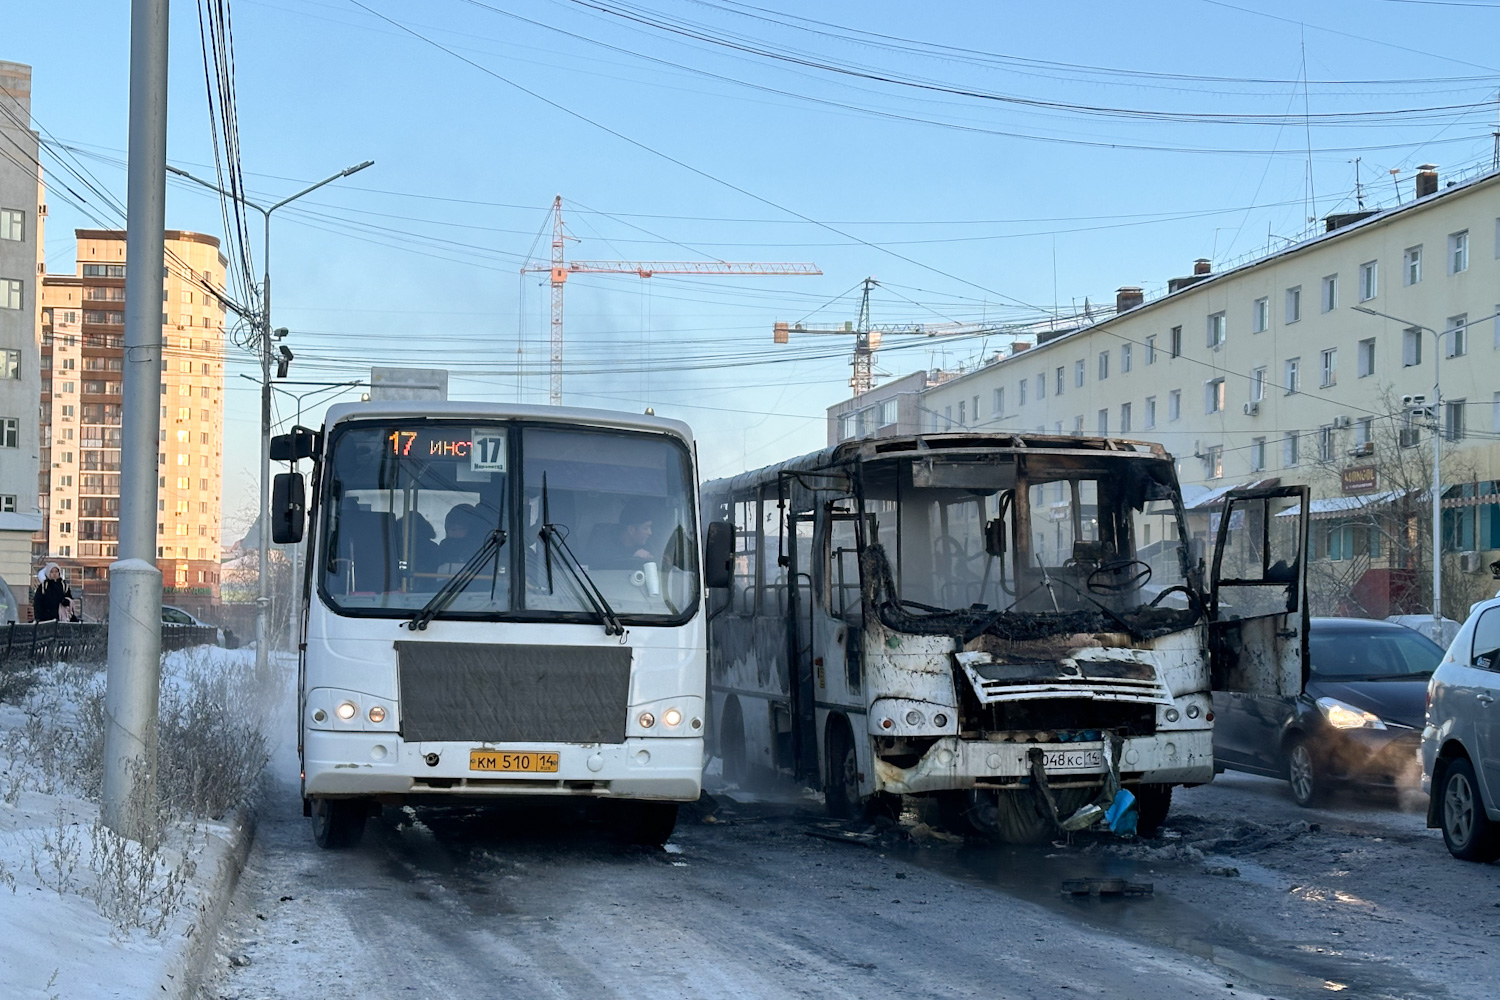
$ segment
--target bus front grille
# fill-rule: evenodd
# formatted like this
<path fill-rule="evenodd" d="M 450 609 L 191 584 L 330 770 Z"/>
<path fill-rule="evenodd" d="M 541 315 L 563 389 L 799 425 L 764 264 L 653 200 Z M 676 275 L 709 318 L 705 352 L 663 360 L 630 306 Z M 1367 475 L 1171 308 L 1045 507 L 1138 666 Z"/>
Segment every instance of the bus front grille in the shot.
<path fill-rule="evenodd" d="M 629 647 L 578 647 L 397 641 L 401 702 L 401 736 L 406 742 L 515 742 L 620 743 L 624 742 L 631 660 Z"/>

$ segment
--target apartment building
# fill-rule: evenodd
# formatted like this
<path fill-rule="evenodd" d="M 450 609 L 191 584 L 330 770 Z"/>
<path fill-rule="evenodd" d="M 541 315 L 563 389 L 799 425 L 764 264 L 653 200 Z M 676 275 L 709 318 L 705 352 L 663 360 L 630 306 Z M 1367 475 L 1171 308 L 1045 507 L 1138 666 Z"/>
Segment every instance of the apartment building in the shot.
<path fill-rule="evenodd" d="M 1500 172 L 1440 186 L 1437 168 L 1423 167 L 1414 200 L 1388 210 L 1329 216 L 1323 235 L 1216 275 L 1205 259 L 1149 302 L 1136 287 L 1120 289 L 1115 316 L 923 391 L 924 430 L 975 429 L 1118 436 L 1161 442 L 1175 457 L 1189 502 L 1211 512 L 1228 487 L 1271 480 L 1311 485 L 1315 563 L 1344 570 L 1348 593 L 1327 609 L 1379 615 L 1421 604 L 1427 531 L 1417 512 L 1429 494 L 1432 427 L 1442 428 L 1445 568 L 1451 561 L 1455 584 L 1444 583 L 1446 611 L 1462 619 L 1471 593 L 1495 593 L 1488 564 L 1500 555 L 1500 259 Z M 1189 520 L 1201 543 L 1214 522 L 1206 516 Z M 1433 413 L 1434 385 L 1440 379 L 1442 402 Z"/>
<path fill-rule="evenodd" d="M 37 407 L 40 389 L 38 362 L 39 312 L 38 280 L 42 267 L 43 225 L 45 210 L 38 158 L 38 136 L 30 127 L 30 66 L 0 60 L 0 148 L 10 154 L 0 158 L 0 576 L 9 584 L 18 603 L 26 601 L 32 585 L 31 539 L 42 523 L 36 491 L 39 438 Z"/>
<path fill-rule="evenodd" d="M 77 230 L 77 273 L 45 276 L 42 283 L 41 406 L 42 468 L 38 486 L 45 522 L 37 540 L 37 559 L 54 559 L 69 569 L 75 592 L 83 591 L 86 614 L 101 614 L 107 606 L 107 566 L 118 557 L 119 482 L 123 384 L 126 241 L 124 231 Z M 195 609 L 218 603 L 222 504 L 225 315 L 221 297 L 227 264 L 216 238 L 191 232 L 167 231 L 162 280 L 163 359 L 161 366 L 161 424 L 159 454 L 157 556 L 167 602 Z"/>

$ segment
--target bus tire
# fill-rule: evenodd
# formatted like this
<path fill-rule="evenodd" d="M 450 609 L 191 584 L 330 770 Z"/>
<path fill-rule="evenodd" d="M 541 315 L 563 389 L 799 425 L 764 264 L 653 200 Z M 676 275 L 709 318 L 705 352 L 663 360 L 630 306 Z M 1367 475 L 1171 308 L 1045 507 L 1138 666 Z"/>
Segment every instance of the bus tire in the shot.
<path fill-rule="evenodd" d="M 322 849 L 345 849 L 357 846 L 362 838 L 369 809 L 368 803 L 360 799 L 342 799 L 314 798 L 311 802 L 314 841 Z"/>
<path fill-rule="evenodd" d="M 679 806 L 676 802 L 624 801 L 617 803 L 616 829 L 617 835 L 623 842 L 634 845 L 661 848 L 673 833 L 677 821 Z"/>
<path fill-rule="evenodd" d="M 742 710 L 737 698 L 729 697 L 722 712 L 718 743 L 718 749 L 722 767 L 723 782 L 745 789 L 748 785 L 749 769 L 747 759 L 743 717 Z"/>
<path fill-rule="evenodd" d="M 1171 805 L 1173 785 L 1156 783 L 1139 785 L 1131 790 L 1136 798 L 1138 812 L 1137 827 L 1137 835 L 1141 837 L 1154 837 L 1166 821 Z"/>
<path fill-rule="evenodd" d="M 841 716 L 831 716 L 827 723 L 824 792 L 825 804 L 829 815 L 841 819 L 853 819 L 861 816 L 862 804 L 859 787 L 857 754 L 848 722 Z"/>

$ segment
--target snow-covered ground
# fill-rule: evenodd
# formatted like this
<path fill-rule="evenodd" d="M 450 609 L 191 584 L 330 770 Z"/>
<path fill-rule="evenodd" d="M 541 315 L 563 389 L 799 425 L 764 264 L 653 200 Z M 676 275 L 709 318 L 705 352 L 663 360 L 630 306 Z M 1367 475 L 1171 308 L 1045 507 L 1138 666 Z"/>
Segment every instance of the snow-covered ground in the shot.
<path fill-rule="evenodd" d="M 285 690 L 280 678 L 254 679 L 254 651 L 199 647 L 163 656 L 161 782 L 163 837 L 154 852 L 117 837 L 99 822 L 98 789 L 102 741 L 104 672 L 102 666 L 57 665 L 42 668 L 29 692 L 8 667 L 0 671 L 0 927 L 0 994 L 7 998 L 168 997 L 184 995 L 185 974 L 207 943 L 197 929 L 214 924 L 212 909 L 233 877 L 248 834 L 239 806 L 265 761 L 264 723 L 269 692 Z"/>

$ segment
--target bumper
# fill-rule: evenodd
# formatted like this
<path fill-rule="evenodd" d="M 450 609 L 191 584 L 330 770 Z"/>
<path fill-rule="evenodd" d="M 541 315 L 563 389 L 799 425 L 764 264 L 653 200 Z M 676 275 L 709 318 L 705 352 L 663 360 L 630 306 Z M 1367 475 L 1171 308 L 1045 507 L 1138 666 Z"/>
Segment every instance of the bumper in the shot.
<path fill-rule="evenodd" d="M 1421 734 L 1414 730 L 1375 730 L 1357 729 L 1334 731 L 1324 734 L 1320 741 L 1320 748 L 1331 779 L 1354 784 L 1379 787 L 1390 787 L 1417 782 L 1421 767 Z"/>
<path fill-rule="evenodd" d="M 492 749 L 558 753 L 558 771 L 551 773 L 482 773 L 469 770 L 469 750 L 482 748 L 480 743 L 403 743 L 395 733 L 358 733 L 307 731 L 303 740 L 303 795 L 308 797 L 401 796 L 484 798 L 544 795 L 644 799 L 685 802 L 698 800 L 702 788 L 703 738 L 629 738 L 622 744 L 537 743 Z M 437 754 L 437 764 L 427 764 L 428 754 Z"/>
<path fill-rule="evenodd" d="M 912 768 L 901 768 L 877 758 L 875 762 L 876 791 L 907 794 L 979 787 L 1022 787 L 1030 784 L 1028 751 L 1035 746 L 1047 752 L 1063 751 L 1082 753 L 1103 750 L 1102 742 L 1057 744 L 975 741 L 946 738 L 937 741 Z M 1172 784 L 1209 782 L 1213 775 L 1212 729 L 1167 732 L 1124 740 L 1120 773 L 1122 781 Z M 1049 783 L 1054 787 L 1099 785 L 1108 771 L 1102 762 L 1097 766 L 1048 770 Z"/>

